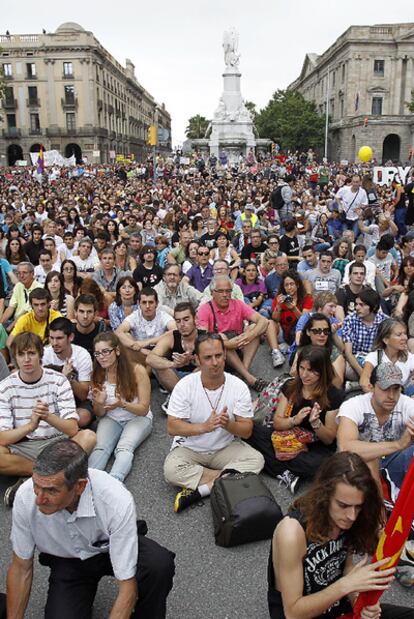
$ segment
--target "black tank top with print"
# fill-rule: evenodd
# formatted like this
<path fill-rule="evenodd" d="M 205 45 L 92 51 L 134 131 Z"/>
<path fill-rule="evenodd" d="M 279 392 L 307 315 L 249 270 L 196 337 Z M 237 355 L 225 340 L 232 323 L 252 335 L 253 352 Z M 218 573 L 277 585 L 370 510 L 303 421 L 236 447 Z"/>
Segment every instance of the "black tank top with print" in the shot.
<path fill-rule="evenodd" d="M 347 555 L 346 540 L 346 534 L 341 534 L 336 540 L 332 540 L 322 543 L 307 541 L 307 550 L 303 562 L 304 587 L 302 595 L 306 596 L 321 591 L 341 578 L 343 574 Z M 271 546 L 268 568 L 268 605 L 271 619 L 285 619 L 281 594 L 276 588 L 272 562 L 272 548 Z M 336 619 L 346 612 L 352 611 L 352 607 L 347 598 L 342 598 L 315 619 Z M 297 509 L 288 513 L 289 517 L 296 519 L 305 530 L 304 518 Z"/>

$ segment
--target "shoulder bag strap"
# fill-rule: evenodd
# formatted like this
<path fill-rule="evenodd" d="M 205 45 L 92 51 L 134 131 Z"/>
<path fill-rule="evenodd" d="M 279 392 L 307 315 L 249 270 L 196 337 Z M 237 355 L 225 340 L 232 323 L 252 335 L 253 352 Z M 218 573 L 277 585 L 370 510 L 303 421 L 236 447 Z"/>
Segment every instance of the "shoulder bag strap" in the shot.
<path fill-rule="evenodd" d="M 214 333 L 219 333 L 217 320 L 215 312 L 212 302 L 213 301 L 210 301 L 208 302 L 211 309 L 213 315 L 214 325 Z"/>

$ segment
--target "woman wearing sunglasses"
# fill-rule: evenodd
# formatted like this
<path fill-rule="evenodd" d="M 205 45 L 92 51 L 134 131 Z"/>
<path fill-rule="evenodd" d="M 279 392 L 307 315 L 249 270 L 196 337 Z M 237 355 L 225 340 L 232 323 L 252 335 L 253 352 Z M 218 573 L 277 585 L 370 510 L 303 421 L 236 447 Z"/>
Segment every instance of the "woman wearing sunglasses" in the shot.
<path fill-rule="evenodd" d="M 94 412 L 99 420 L 97 430 L 97 444 L 90 457 L 89 467 L 104 470 L 113 452 L 115 459 L 109 474 L 123 482 L 131 470 L 135 449 L 150 435 L 152 428 L 152 413 L 150 409 L 150 399 L 151 389 L 148 374 L 140 364 L 133 365 L 129 363 L 125 349 L 113 332 L 105 332 L 97 335 L 94 341 L 94 364 L 92 376 L 92 400 Z"/>
<path fill-rule="evenodd" d="M 345 360 L 341 353 L 335 345 L 333 339 L 332 327 L 328 317 L 324 314 L 318 312 L 311 315 L 304 329 L 301 333 L 298 349 L 293 361 L 291 371 L 291 375 L 296 376 L 297 372 L 297 359 L 300 352 L 303 347 L 308 345 L 319 346 L 327 348 L 334 371 L 334 376 L 332 384 L 340 390 L 344 384 L 345 370 Z"/>

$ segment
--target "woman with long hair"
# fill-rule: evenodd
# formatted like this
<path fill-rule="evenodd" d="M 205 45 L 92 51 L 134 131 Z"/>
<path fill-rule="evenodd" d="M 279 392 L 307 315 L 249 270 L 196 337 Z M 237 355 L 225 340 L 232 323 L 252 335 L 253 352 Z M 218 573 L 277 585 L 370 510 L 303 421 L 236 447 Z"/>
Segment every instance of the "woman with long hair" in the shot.
<path fill-rule="evenodd" d="M 332 250 L 332 254 L 334 258 L 332 268 L 337 269 L 341 274 L 341 279 L 343 279 L 346 265 L 353 259 L 352 250 L 352 244 L 349 240 L 345 238 L 341 238 L 336 241 L 334 245 Z"/>
<path fill-rule="evenodd" d="M 63 277 L 64 283 L 64 287 L 67 293 L 75 299 L 78 295 L 80 286 L 82 282 L 82 278 L 77 275 L 77 267 L 73 260 L 67 259 L 62 261 L 61 268 L 61 272 Z"/>
<path fill-rule="evenodd" d="M 391 282 L 389 286 L 385 288 L 381 294 L 382 298 L 386 299 L 390 313 L 395 309 L 395 315 L 400 317 L 407 301 L 407 295 L 414 285 L 414 257 L 410 255 L 403 258 L 399 272 L 398 277 Z"/>
<path fill-rule="evenodd" d="M 404 394 L 409 396 L 414 395 L 414 385 L 412 381 L 414 370 L 414 354 L 408 351 L 408 341 L 407 328 L 403 320 L 394 318 L 388 318 L 379 325 L 373 345 L 372 352 L 368 353 L 365 359 L 365 363 L 360 378 L 360 385 L 364 392 L 368 392 L 372 390 L 372 386 L 370 382 L 371 375 L 375 367 L 382 363 L 391 363 L 398 366 L 402 370 L 404 385 Z"/>
<path fill-rule="evenodd" d="M 181 271 L 185 275 L 193 266 L 197 264 L 197 258 L 198 250 L 200 246 L 200 241 L 192 240 L 185 249 L 185 259 L 182 265 Z"/>
<path fill-rule="evenodd" d="M 139 288 L 133 277 L 128 275 L 120 278 L 116 287 L 116 294 L 114 302 L 110 304 L 108 311 L 111 329 L 114 331 L 121 325 L 125 318 L 138 308 L 138 304 Z"/>
<path fill-rule="evenodd" d="M 71 320 L 74 320 L 74 297 L 68 293 L 65 288 L 65 284 L 63 274 L 53 270 L 46 274 L 45 287 L 50 293 L 52 299 L 51 304 L 51 309 L 59 311 L 63 317 L 66 317 Z"/>
<path fill-rule="evenodd" d="M 267 295 L 267 290 L 263 279 L 259 279 L 259 274 L 257 266 L 253 261 L 248 261 L 244 264 L 243 275 L 235 281 L 238 284 L 242 291 L 244 296 L 244 302 L 258 312 Z"/>
<path fill-rule="evenodd" d="M 288 513 L 278 524 L 273 535 L 268 566 L 268 604 L 271 619 L 284 619 L 290 617 L 323 618 L 336 619 L 346 615 L 353 615 L 352 605 L 358 593 L 365 591 L 375 591 L 387 589 L 394 578 L 395 568 L 385 569 L 390 557 L 369 564 L 367 554 L 374 554 L 384 524 L 383 507 L 379 489 L 367 465 L 361 457 L 351 452 L 342 452 L 334 455 L 322 465 L 312 486 L 304 495 L 295 500 Z M 412 609 L 380 603 L 363 607 L 360 616 L 364 619 L 411 619 Z M 366 555 L 354 566 L 354 554 Z"/>
<path fill-rule="evenodd" d="M 334 376 L 332 384 L 340 390 L 344 384 L 345 372 L 345 362 L 344 358 L 338 349 L 334 344 L 333 337 L 332 326 L 328 316 L 320 312 L 316 312 L 311 315 L 308 320 L 305 327 L 301 332 L 298 348 L 292 364 L 291 375 L 296 377 L 297 371 L 297 360 L 301 350 L 306 346 L 320 346 L 327 349 L 334 369 Z"/>
<path fill-rule="evenodd" d="M 137 266 L 137 262 L 133 257 L 128 254 L 128 246 L 127 242 L 123 240 L 120 240 L 115 243 L 114 247 L 115 255 L 115 267 L 117 267 L 124 271 L 133 271 Z"/>
<path fill-rule="evenodd" d="M 123 482 L 131 469 L 136 448 L 149 436 L 152 428 L 152 414 L 150 410 L 151 385 L 145 368 L 139 364 L 132 365 L 128 360 L 126 352 L 118 337 L 113 332 L 106 332 L 97 335 L 94 340 L 94 363 L 91 384 L 92 401 L 94 412 L 99 420 L 97 430 L 97 444 L 90 456 L 89 467 L 104 470 L 113 452 L 116 457 L 109 474 Z"/>
<path fill-rule="evenodd" d="M 314 247 L 316 251 L 322 251 L 326 250 L 330 248 L 332 244 L 332 237 L 329 231 L 328 225 L 328 217 L 326 213 L 321 213 L 317 222 L 315 226 L 313 227 L 311 235 L 312 242 L 314 243 Z"/>
<path fill-rule="evenodd" d="M 296 270 L 289 269 L 282 275 L 278 293 L 273 302 L 272 309 L 272 316 L 278 336 L 281 329 L 282 330 L 284 341 L 290 345 L 294 341 L 295 327 L 297 322 L 303 313 L 309 312 L 312 308 L 313 302 L 312 296 L 306 293 L 302 280 Z"/>
<path fill-rule="evenodd" d="M 105 229 L 109 236 L 111 245 L 113 245 L 118 241 L 119 237 L 119 226 L 117 221 L 113 219 L 110 219 L 105 225 Z"/>
<path fill-rule="evenodd" d="M 333 385 L 334 371 L 327 348 L 319 346 L 306 346 L 299 353 L 297 363 L 297 375 L 283 384 L 280 393 L 279 400 L 273 420 L 273 428 L 255 424 L 252 435 L 248 442 L 262 453 L 265 459 L 265 472 L 279 479 L 293 494 L 297 489 L 299 479 L 312 479 L 321 463 L 335 452 L 336 445 L 335 441 L 337 429 L 336 414 L 345 397 L 344 393 Z M 283 436 L 284 431 L 299 432 L 306 435 L 306 448 L 290 458 L 280 454 L 274 445 L 280 431 Z"/>
<path fill-rule="evenodd" d="M 18 265 L 22 262 L 28 262 L 29 260 L 27 256 L 24 251 L 24 245 L 21 239 L 19 238 L 11 238 L 6 245 L 5 256 L 7 260 L 14 270 L 16 269 Z"/>

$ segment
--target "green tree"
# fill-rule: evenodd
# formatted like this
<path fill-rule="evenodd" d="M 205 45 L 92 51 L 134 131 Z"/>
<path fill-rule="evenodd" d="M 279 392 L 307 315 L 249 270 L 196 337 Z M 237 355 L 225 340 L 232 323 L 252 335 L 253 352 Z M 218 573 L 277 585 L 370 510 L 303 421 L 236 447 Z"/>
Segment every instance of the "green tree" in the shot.
<path fill-rule="evenodd" d="M 252 115 L 253 122 L 256 123 L 256 121 L 258 114 L 257 108 L 255 103 L 250 101 L 245 101 L 244 103 L 246 108 L 247 108 Z"/>
<path fill-rule="evenodd" d="M 271 139 L 281 145 L 284 150 L 304 149 L 321 146 L 324 141 L 325 117 L 318 114 L 315 103 L 308 101 L 299 93 L 288 90 L 277 90 L 265 108 L 257 115 L 256 124 L 260 137 Z"/>
<path fill-rule="evenodd" d="M 204 138 L 206 132 L 210 121 L 203 116 L 197 115 L 192 117 L 188 120 L 188 124 L 186 129 L 185 134 L 188 139 L 199 139 Z"/>

